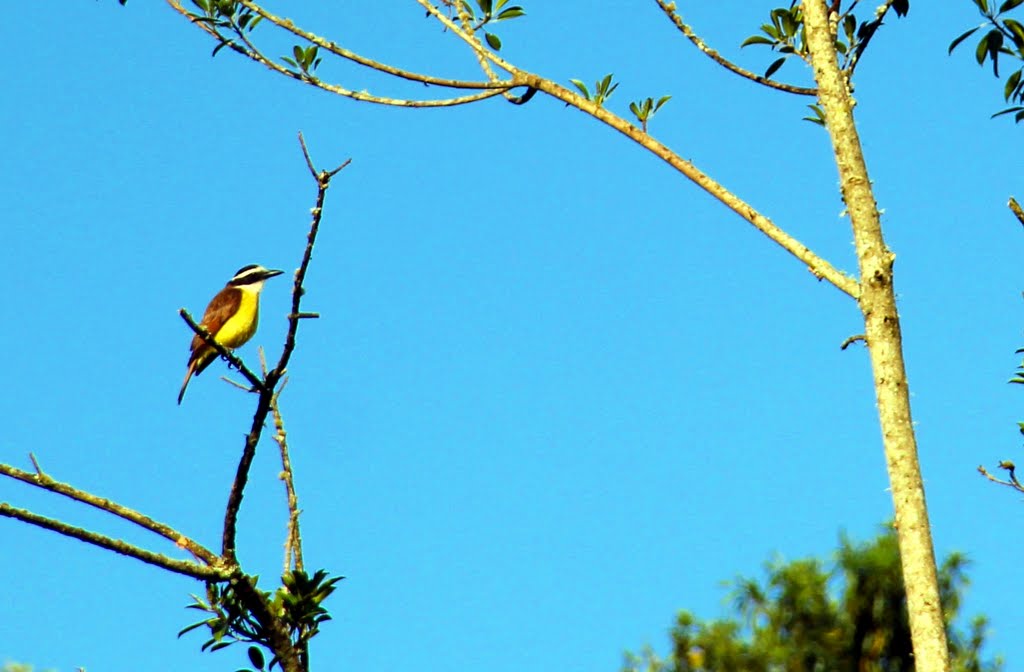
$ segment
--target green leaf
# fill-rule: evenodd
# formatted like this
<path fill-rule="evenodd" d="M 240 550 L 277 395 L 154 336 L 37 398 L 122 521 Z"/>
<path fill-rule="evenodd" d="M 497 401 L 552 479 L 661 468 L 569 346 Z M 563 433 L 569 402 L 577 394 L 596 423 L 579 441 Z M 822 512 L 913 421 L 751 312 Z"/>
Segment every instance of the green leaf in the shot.
<path fill-rule="evenodd" d="M 630 102 L 629 107 L 630 111 L 636 116 L 638 120 L 643 121 L 640 110 L 635 102 Z"/>
<path fill-rule="evenodd" d="M 1008 102 L 1014 95 L 1020 83 L 1022 75 L 1022 70 L 1018 70 L 1009 77 L 1004 88 L 1004 100 Z"/>
<path fill-rule="evenodd" d="M 577 79 L 570 79 L 570 82 L 580 91 L 584 98 L 590 101 L 591 97 L 589 91 L 585 84 L 581 80 Z"/>
<path fill-rule="evenodd" d="M 802 119 L 822 126 L 826 126 L 823 111 L 820 106 L 812 104 L 807 106 L 816 115 L 812 117 L 805 117 Z"/>
<path fill-rule="evenodd" d="M 740 44 L 741 48 L 751 45 L 759 44 L 768 45 L 774 45 L 775 41 L 763 36 L 759 35 L 754 35 L 749 37 Z"/>
<path fill-rule="evenodd" d="M 797 33 L 798 27 L 798 23 L 793 13 L 788 11 L 786 11 L 782 13 L 781 12 L 782 26 L 787 36 L 793 36 Z"/>
<path fill-rule="evenodd" d="M 952 41 L 948 49 L 948 54 L 952 54 L 953 50 L 961 43 L 967 38 L 969 37 L 979 29 L 979 27 L 975 27 L 965 32 Z"/>
<path fill-rule="evenodd" d="M 1022 112 L 1024 112 L 1024 107 L 1011 107 L 991 115 L 991 118 L 995 118 L 1003 115 L 1012 113 L 1016 112 L 1018 115 Z"/>
<path fill-rule="evenodd" d="M 1006 28 L 1011 32 L 1011 36 L 1016 47 L 1020 50 L 1024 45 L 1024 26 L 1019 22 L 1013 19 L 1005 19 L 1003 23 Z"/>
<path fill-rule="evenodd" d="M 230 41 L 224 41 L 217 45 L 213 50 L 211 54 L 211 58 L 212 57 L 216 56 L 219 51 L 230 44 Z"/>
<path fill-rule="evenodd" d="M 848 41 L 852 41 L 856 31 L 857 23 L 856 17 L 852 13 L 846 15 L 843 22 L 843 29 Z"/>
<path fill-rule="evenodd" d="M 784 56 L 771 63 L 765 72 L 764 78 L 768 79 L 776 72 L 779 70 L 784 63 L 786 59 Z"/>
<path fill-rule="evenodd" d="M 477 3 L 482 13 L 486 16 L 490 14 L 492 8 L 492 4 L 491 0 L 477 0 Z"/>
<path fill-rule="evenodd" d="M 487 43 L 492 49 L 496 51 L 500 51 L 502 44 L 499 38 L 494 33 L 485 32 L 485 39 Z"/>
<path fill-rule="evenodd" d="M 1024 0 L 1005 0 L 999 7 L 998 13 L 1003 13 L 1013 9 L 1021 5 L 1024 1 Z"/>
<path fill-rule="evenodd" d="M 654 107 L 654 111 L 656 111 L 662 107 L 666 103 L 671 99 L 671 95 L 665 95 L 659 99 L 656 103 Z"/>
<path fill-rule="evenodd" d="M 976 49 L 975 57 L 979 65 L 984 63 L 985 58 L 989 51 L 988 46 L 988 34 L 979 41 Z"/>
<path fill-rule="evenodd" d="M 208 621 L 200 621 L 192 624 L 179 631 L 178 636 L 179 638 L 183 635 L 202 626 L 207 625 Z"/>
<path fill-rule="evenodd" d="M 998 77 L 998 58 L 1004 39 L 1002 32 L 997 29 L 993 29 L 988 33 L 983 41 L 987 43 L 988 52 L 993 64 L 993 71 L 995 76 Z"/>
<path fill-rule="evenodd" d="M 262 651 L 257 646 L 250 646 L 247 651 L 248 656 L 253 666 L 259 670 L 264 669 L 265 661 Z"/>
<path fill-rule="evenodd" d="M 500 11 L 495 20 L 498 21 L 517 18 L 526 14 L 522 7 L 514 6 Z"/>
<path fill-rule="evenodd" d="M 297 63 L 292 59 L 288 57 L 281 57 L 281 60 L 286 63 L 290 65 L 294 68 L 298 67 Z"/>

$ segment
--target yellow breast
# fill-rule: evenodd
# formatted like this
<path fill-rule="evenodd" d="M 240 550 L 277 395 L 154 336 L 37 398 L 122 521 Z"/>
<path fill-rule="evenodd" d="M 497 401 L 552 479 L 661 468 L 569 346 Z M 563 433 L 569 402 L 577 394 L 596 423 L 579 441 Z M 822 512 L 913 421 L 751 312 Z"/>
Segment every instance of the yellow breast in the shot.
<path fill-rule="evenodd" d="M 258 324 L 259 302 L 259 292 L 246 287 L 239 287 L 241 298 L 238 308 L 234 315 L 227 320 L 214 336 L 216 341 L 228 348 L 236 348 L 244 344 L 254 335 Z"/>

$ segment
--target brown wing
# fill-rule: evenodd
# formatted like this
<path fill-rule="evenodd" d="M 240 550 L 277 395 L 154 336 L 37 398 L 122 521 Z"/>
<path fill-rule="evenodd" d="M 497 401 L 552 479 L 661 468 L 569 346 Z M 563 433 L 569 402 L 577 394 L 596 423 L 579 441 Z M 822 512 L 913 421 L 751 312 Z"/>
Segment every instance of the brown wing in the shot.
<path fill-rule="evenodd" d="M 215 337 L 226 321 L 237 311 L 242 299 L 242 291 L 235 287 L 228 286 L 223 289 L 210 301 L 199 324 Z M 205 343 L 201 336 L 196 334 L 192 341 L 189 365 L 196 361 L 195 372 L 197 376 L 211 362 L 215 351 Z"/>

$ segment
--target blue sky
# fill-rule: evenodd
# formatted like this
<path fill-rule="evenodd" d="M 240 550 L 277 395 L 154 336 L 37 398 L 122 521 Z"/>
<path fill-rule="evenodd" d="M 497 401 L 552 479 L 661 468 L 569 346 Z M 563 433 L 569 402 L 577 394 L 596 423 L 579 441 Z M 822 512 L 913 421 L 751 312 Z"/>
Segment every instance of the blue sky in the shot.
<path fill-rule="evenodd" d="M 314 643 L 314 668 L 616 670 L 623 650 L 663 644 L 676 609 L 710 618 L 727 614 L 721 580 L 755 572 L 774 551 L 788 558 L 829 553 L 842 530 L 867 539 L 891 513 L 866 351 L 838 346 L 861 329 L 857 307 L 666 166 L 593 120 L 541 96 L 521 108 L 496 100 L 452 110 L 407 111 L 352 103 L 279 78 L 226 52 L 210 60 L 211 42 L 160 3 L 106 1 L 52 7 L 47 21 L 14 15 L 0 29 L 8 62 L 0 117 L 5 287 L 7 375 L 0 397 L 5 419 L 0 460 L 27 468 L 30 450 L 52 476 L 139 509 L 214 547 L 253 401 L 209 374 L 194 381 L 181 408 L 175 404 L 191 334 L 175 313 L 182 305 L 196 313 L 238 267 L 253 262 L 292 271 L 298 264 L 315 192 L 294 139 L 300 129 L 323 167 L 354 159 L 332 188 L 304 304 L 323 318 L 304 323 L 282 404 L 292 444 L 308 565 L 346 576 L 329 605 L 335 618 Z M 999 86 L 965 52 L 946 57 L 948 42 L 981 19 L 966 1 L 920 4 L 881 31 L 857 73 L 858 119 L 895 266 L 920 449 L 938 554 L 964 550 L 974 562 L 966 611 L 991 617 L 990 651 L 1020 662 L 1018 562 L 1012 540 L 1020 497 L 984 482 L 973 469 L 1018 455 L 1022 391 L 1006 385 L 1021 339 L 1020 229 L 1004 204 L 1020 188 L 1019 127 L 987 116 L 1000 108 Z M 509 60 L 562 82 L 614 74 L 622 84 L 608 105 L 621 113 L 636 98 L 672 94 L 651 131 L 840 268 L 856 268 L 825 132 L 802 120 L 809 102 L 738 80 L 693 50 L 650 3 L 608 2 L 597 11 L 590 2 L 526 3 L 527 16 L 500 30 Z M 183 608 L 199 584 L 19 523 L 0 520 L 7 560 L 0 567 L 8 597 L 0 625 L 0 658 L 61 670 L 238 669 L 244 650 L 200 654 L 201 635 L 174 636 L 194 615 Z M 475 61 L 410 1 L 338 9 L 329 4 L 293 17 L 372 57 L 442 76 L 474 77 Z M 261 447 L 241 514 L 240 559 L 268 580 L 280 571 L 284 501 L 271 444 Z M 766 17 L 770 3 L 697 3 L 684 14 L 712 45 L 756 70 L 771 62 L 768 52 L 737 47 Z M 14 483 L 0 481 L 0 499 L 173 553 L 130 527 Z M 285 327 L 287 282 L 271 280 L 264 295 L 261 330 L 240 353 L 253 364 L 257 344 L 278 352 Z M 422 93 L 325 62 L 320 74 L 383 94 Z M 780 75 L 807 84 L 810 72 L 792 63 Z"/>

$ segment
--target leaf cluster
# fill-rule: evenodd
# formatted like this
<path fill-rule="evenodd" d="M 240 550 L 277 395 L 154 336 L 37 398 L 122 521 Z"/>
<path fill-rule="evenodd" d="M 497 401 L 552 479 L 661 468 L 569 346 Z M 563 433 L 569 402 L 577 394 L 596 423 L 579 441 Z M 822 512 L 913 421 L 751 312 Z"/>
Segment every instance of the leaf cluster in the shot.
<path fill-rule="evenodd" d="M 509 0 L 474 0 L 477 7 L 474 9 L 473 4 L 468 0 L 457 0 L 462 8 L 469 16 L 474 32 L 481 29 L 486 25 L 506 20 L 514 19 L 525 15 L 525 10 L 519 5 L 507 6 Z M 485 40 L 490 47 L 496 51 L 500 51 L 502 43 L 499 37 L 495 34 L 485 30 L 484 35 Z M 479 17 L 476 13 L 479 9 Z"/>
<path fill-rule="evenodd" d="M 671 96 L 667 95 L 660 97 L 656 102 L 653 98 L 649 97 L 642 101 L 631 102 L 629 108 L 636 118 L 641 124 L 642 130 L 646 133 L 649 120 L 654 116 L 661 107 L 671 99 Z"/>
<path fill-rule="evenodd" d="M 237 581 L 245 578 L 232 580 L 223 586 L 215 583 L 208 584 L 206 600 L 193 594 L 194 603 L 185 607 L 207 613 L 209 617 L 187 626 L 178 633 L 178 637 L 206 625 L 212 636 L 202 645 L 201 650 L 215 651 L 239 642 L 249 642 L 258 646 L 248 648 L 250 660 L 256 669 L 263 670 L 263 656 L 259 646 L 272 651 L 269 631 L 246 606 L 236 589 Z M 343 577 L 330 578 L 325 570 L 319 570 L 310 576 L 301 570 L 291 570 L 282 576 L 282 585 L 273 594 L 260 590 L 271 610 L 287 627 L 296 649 L 305 650 L 309 640 L 319 632 L 319 626 L 332 618 L 322 604 L 335 591 L 335 586 Z M 270 661 L 270 669 L 278 662 L 276 657 Z"/>
<path fill-rule="evenodd" d="M 766 68 L 764 77 L 769 80 L 785 63 L 789 57 L 795 55 L 803 59 L 807 58 L 806 34 L 801 6 L 798 0 L 793 0 L 788 8 L 783 7 L 771 10 L 768 23 L 762 24 L 760 34 L 752 35 L 741 43 L 741 47 L 753 45 L 763 45 L 783 55 Z M 860 21 L 853 11 L 858 3 L 854 0 L 846 10 L 838 15 L 835 46 L 838 53 L 841 57 L 840 66 L 847 73 L 852 71 L 874 34 L 883 23 L 884 13 L 880 15 L 876 12 L 871 19 Z M 900 18 L 909 13 L 909 0 L 896 0 L 890 5 Z"/>
<path fill-rule="evenodd" d="M 951 42 L 948 48 L 949 55 L 962 43 L 981 29 L 988 27 L 975 47 L 975 58 L 979 65 L 984 65 L 986 61 L 991 61 L 994 77 L 999 78 L 999 56 L 1004 55 L 1024 62 L 1024 25 L 1012 18 L 1003 16 L 1023 4 L 1024 0 L 1006 0 L 997 6 L 987 0 L 972 0 L 980 13 L 985 17 L 986 21 L 981 25 L 965 31 Z M 1016 104 L 992 115 L 992 118 L 1013 113 L 1016 124 L 1024 120 L 1024 66 L 1011 74 L 1005 83 L 1003 93 L 1005 102 Z"/>
<path fill-rule="evenodd" d="M 578 89 L 585 99 L 594 103 L 599 107 L 603 107 L 604 104 L 611 96 L 618 87 L 619 83 L 613 81 L 613 74 L 607 74 L 604 78 L 597 80 L 594 85 L 593 95 L 586 85 L 580 79 L 570 79 L 570 82 Z"/>
<path fill-rule="evenodd" d="M 293 47 L 293 58 L 287 57 L 281 57 L 281 60 L 298 69 L 307 76 L 311 76 L 320 64 L 322 60 L 319 56 L 319 47 L 312 45 L 304 48 L 298 44 Z"/>
<path fill-rule="evenodd" d="M 192 0 L 193 5 L 200 11 L 188 13 L 189 18 L 195 22 L 206 24 L 222 38 L 220 43 L 214 48 L 212 55 L 216 55 L 220 50 L 227 46 L 233 46 L 234 42 L 230 39 L 220 35 L 220 31 L 226 30 L 239 35 L 244 31 L 251 32 L 262 21 L 262 17 L 234 0 Z"/>

